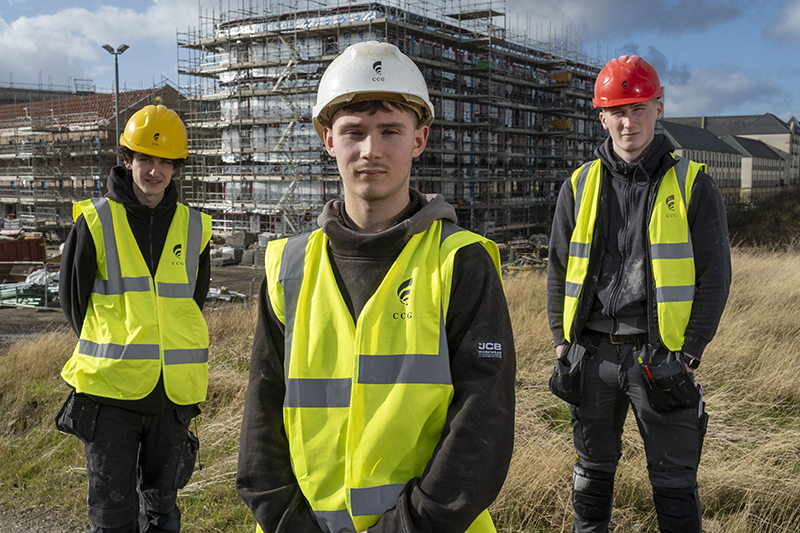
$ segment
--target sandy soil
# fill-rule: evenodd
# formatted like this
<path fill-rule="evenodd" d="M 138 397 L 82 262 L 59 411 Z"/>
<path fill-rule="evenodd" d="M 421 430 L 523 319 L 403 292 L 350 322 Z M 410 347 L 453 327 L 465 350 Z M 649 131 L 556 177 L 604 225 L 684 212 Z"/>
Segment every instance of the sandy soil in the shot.
<path fill-rule="evenodd" d="M 10 307 L 0 307 L 0 348 L 21 338 L 33 336 L 60 328 L 69 328 L 68 324 L 60 309 L 46 311 L 37 309 Z M 226 288 L 230 291 L 235 291 L 248 296 L 256 297 L 263 274 L 263 268 L 233 265 L 224 267 L 212 267 L 212 278 L 211 287 L 219 289 Z M 207 305 L 213 305 L 210 299 Z"/>

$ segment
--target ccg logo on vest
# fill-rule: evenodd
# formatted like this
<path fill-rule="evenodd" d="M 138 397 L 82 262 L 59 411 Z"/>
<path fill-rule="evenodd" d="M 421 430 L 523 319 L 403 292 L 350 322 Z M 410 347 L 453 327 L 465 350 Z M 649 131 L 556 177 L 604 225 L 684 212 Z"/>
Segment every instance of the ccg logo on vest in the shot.
<path fill-rule="evenodd" d="M 172 262 L 172 266 L 184 266 L 185 264 L 182 258 L 182 244 L 178 244 L 172 249 L 173 254 L 177 260 Z"/>
<path fill-rule="evenodd" d="M 666 218 L 678 218 L 679 216 L 675 211 L 675 196 L 671 195 L 666 198 L 665 202 L 668 209 L 671 213 L 666 213 Z"/>
<path fill-rule="evenodd" d="M 398 286 L 397 293 L 399 299 L 404 306 L 408 306 L 411 293 L 411 287 L 413 282 L 413 278 L 410 278 L 403 282 Z M 396 320 L 412 319 L 412 311 L 395 313 L 391 316 Z"/>

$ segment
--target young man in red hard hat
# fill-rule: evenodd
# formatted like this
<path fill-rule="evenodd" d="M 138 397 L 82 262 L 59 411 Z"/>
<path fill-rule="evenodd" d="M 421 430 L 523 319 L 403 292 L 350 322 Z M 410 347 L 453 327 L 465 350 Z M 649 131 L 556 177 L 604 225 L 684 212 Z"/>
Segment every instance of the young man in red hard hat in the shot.
<path fill-rule="evenodd" d="M 344 186 L 344 199 L 328 202 L 318 220 L 321 230 L 269 244 L 266 256 L 266 277 L 262 285 L 243 421 L 236 489 L 254 515 L 260 532 L 301 533 L 383 532 L 492 533 L 495 529 L 487 509 L 503 485 L 513 446 L 515 352 L 495 243 L 457 227 L 454 209 L 439 195 L 424 195 L 409 186 L 412 160 L 424 150 L 434 111 L 420 70 L 397 47 L 386 43 L 371 42 L 352 45 L 330 64 L 322 77 L 313 114 L 314 125 L 329 154 L 335 158 Z"/>
<path fill-rule="evenodd" d="M 161 105 L 148 105 L 131 116 L 120 138 L 120 156 L 124 164 L 110 170 L 106 195 L 74 204 L 75 223 L 65 243 L 60 270 L 60 297 L 65 316 L 80 339 L 71 358 L 62 369 L 62 376 L 73 390 L 55 421 L 59 430 L 77 436 L 85 445 L 88 485 L 87 506 L 92 533 L 179 532 L 181 514 L 176 504 L 177 490 L 185 485 L 192 474 L 199 440 L 189 430 L 189 423 L 200 411 L 197 404 L 206 398 L 208 379 L 208 333 L 202 310 L 210 280 L 209 240 L 211 235 L 210 217 L 177 202 L 177 191 L 172 177 L 188 155 L 186 128 L 177 113 Z"/>
<path fill-rule="evenodd" d="M 716 330 L 728 296 L 731 272 L 725 209 L 718 187 L 702 165 L 673 155 L 674 148 L 666 136 L 653 132 L 663 110 L 663 89 L 654 68 L 637 55 L 610 60 L 597 77 L 593 102 L 610 137 L 595 152 L 597 159 L 580 167 L 561 187 L 552 228 L 548 274 L 548 314 L 559 363 L 582 372 L 581 384 L 570 398 L 577 460 L 573 479 L 574 532 L 606 532 L 611 517 L 615 471 L 621 454 L 621 435 L 628 408 L 632 406 L 644 443 L 655 506 L 662 533 L 701 533 L 701 512 L 697 486 L 697 471 L 707 419 L 693 373 Z"/>

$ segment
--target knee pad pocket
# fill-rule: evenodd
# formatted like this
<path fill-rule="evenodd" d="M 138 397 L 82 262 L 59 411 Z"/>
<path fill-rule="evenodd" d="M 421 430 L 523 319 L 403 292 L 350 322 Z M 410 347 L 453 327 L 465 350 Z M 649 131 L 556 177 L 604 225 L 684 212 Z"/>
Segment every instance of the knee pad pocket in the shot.
<path fill-rule="evenodd" d="M 576 514 L 585 520 L 602 521 L 610 518 L 613 504 L 614 475 L 609 473 L 589 470 L 576 465 L 573 477 L 573 489 L 572 494 L 573 508 Z"/>

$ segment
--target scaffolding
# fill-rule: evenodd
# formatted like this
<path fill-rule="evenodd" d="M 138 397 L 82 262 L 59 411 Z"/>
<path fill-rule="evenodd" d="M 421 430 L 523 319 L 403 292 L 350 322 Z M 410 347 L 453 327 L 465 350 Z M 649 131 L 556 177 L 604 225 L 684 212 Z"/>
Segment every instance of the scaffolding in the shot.
<path fill-rule="evenodd" d="M 214 230 L 285 234 L 311 230 L 324 203 L 342 194 L 336 163 L 324 150 L 310 121 L 320 77 L 331 61 L 352 43 L 374 40 L 395 44 L 418 65 L 427 82 L 436 115 L 425 152 L 413 162 L 411 184 L 422 192 L 442 194 L 456 209 L 461 226 L 499 241 L 549 232 L 552 210 L 561 184 L 577 166 L 592 158 L 592 152 L 604 136 L 591 106 L 593 82 L 599 70 L 598 62 L 565 47 L 512 34 L 505 24 L 505 1 L 414 1 L 370 3 L 299 0 L 242 0 L 217 12 L 201 14 L 198 28 L 177 35 L 179 86 L 195 105 L 186 118 L 194 160 L 181 183 L 183 200 L 212 214 Z"/>
<path fill-rule="evenodd" d="M 40 231 L 53 231 L 62 239 L 72 224 L 72 204 L 83 199 L 102 196 L 106 191 L 106 177 L 110 169 L 116 164 L 115 113 L 114 93 L 94 93 L 77 96 L 67 93 L 62 98 L 36 101 L 32 97 L 26 101 L 0 106 L 0 207 L 7 226 Z M 125 91 L 120 93 L 120 120 L 125 121 L 135 111 L 158 98 L 170 107 L 178 107 L 182 99 L 176 88 L 167 85 L 145 90 Z"/>

